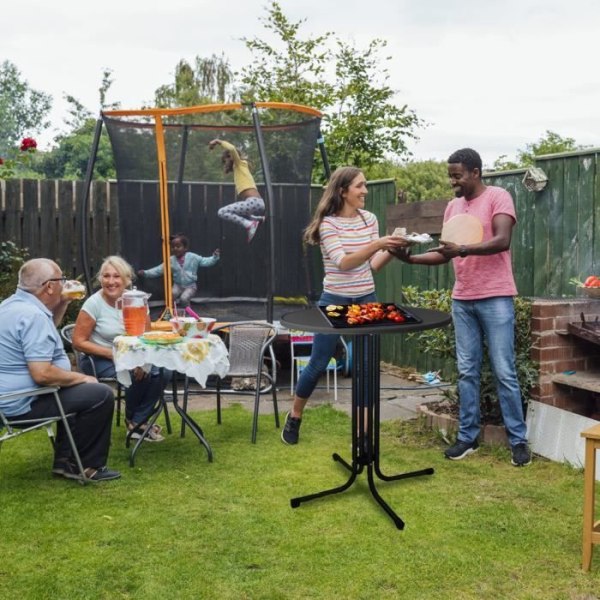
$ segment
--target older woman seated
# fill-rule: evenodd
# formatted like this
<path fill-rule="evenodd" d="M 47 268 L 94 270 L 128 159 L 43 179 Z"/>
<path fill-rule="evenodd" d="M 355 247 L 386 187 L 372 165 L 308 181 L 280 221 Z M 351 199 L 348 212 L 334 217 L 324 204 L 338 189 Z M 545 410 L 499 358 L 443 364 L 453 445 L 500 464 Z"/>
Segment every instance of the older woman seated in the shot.
<path fill-rule="evenodd" d="M 134 272 L 131 266 L 120 256 L 108 256 L 101 265 L 97 278 L 101 288 L 85 301 L 77 318 L 72 339 L 73 348 L 86 354 L 82 362 L 82 369 L 87 375 L 95 373 L 98 378 L 115 377 L 115 370 L 112 352 L 112 343 L 115 336 L 125 334 L 120 312 L 116 309 L 116 301 L 131 284 Z M 132 385 L 125 390 L 126 422 L 132 438 L 139 439 L 146 428 L 146 424 L 161 393 L 161 380 L 159 370 L 154 366 L 149 374 L 139 367 L 132 372 Z M 147 433 L 145 440 L 153 442 L 163 441 L 160 427 L 156 425 Z M 148 316 L 146 329 L 150 329 L 150 317 Z"/>

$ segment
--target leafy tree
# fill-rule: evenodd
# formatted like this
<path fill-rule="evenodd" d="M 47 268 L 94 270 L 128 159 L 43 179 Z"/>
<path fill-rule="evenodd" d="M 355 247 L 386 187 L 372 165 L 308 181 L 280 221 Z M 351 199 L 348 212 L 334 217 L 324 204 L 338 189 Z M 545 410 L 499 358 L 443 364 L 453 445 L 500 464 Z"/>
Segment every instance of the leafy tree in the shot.
<path fill-rule="evenodd" d="M 350 164 L 360 167 L 365 167 L 382 161 L 387 153 L 397 156 L 408 154 L 405 138 L 415 138 L 414 130 L 421 123 L 414 113 L 405 106 L 398 106 L 393 101 L 396 94 L 386 83 L 389 78 L 386 69 L 381 67 L 380 50 L 386 47 L 386 42 L 376 39 L 371 41 L 367 49 L 362 51 L 339 40 L 336 55 L 336 82 L 334 87 L 332 112 L 325 116 L 328 150 L 336 160 L 335 164 Z"/>
<path fill-rule="evenodd" d="M 90 111 L 81 102 L 71 95 L 66 95 L 65 98 L 69 106 L 66 122 L 68 132 L 60 134 L 55 138 L 56 147 L 48 152 L 44 153 L 38 167 L 45 177 L 52 179 L 83 179 L 87 169 L 97 120 Z M 99 145 L 95 163 L 95 176 L 101 179 L 114 178 L 116 174 L 112 150 L 107 134 L 103 130 Z M 107 104 L 107 96 L 113 81 L 110 70 L 106 69 L 103 73 L 103 77 L 99 90 L 100 106 L 102 110 L 119 108 L 119 103 Z"/>
<path fill-rule="evenodd" d="M 31 88 L 27 81 L 23 80 L 20 71 L 11 61 L 6 60 L 0 64 L 0 156 L 4 156 L 17 145 L 20 139 L 26 135 L 39 133 L 49 127 L 48 117 L 52 103 L 51 96 L 43 92 L 37 91 Z"/>
<path fill-rule="evenodd" d="M 176 65 L 174 83 L 161 86 L 155 92 L 155 106 L 163 108 L 193 106 L 203 104 L 233 102 L 237 95 L 234 85 L 234 76 L 231 70 L 228 59 L 223 55 L 219 56 L 213 54 L 211 57 L 205 58 L 197 56 L 195 60 L 195 65 L 191 66 L 187 61 L 182 60 Z"/>
<path fill-rule="evenodd" d="M 405 163 L 399 163 L 391 161 L 379 163 L 365 170 L 365 174 L 369 180 L 388 178 L 394 178 L 399 198 L 403 202 L 414 202 L 432 200 L 448 199 L 453 197 L 453 192 L 449 182 L 446 162 L 429 160 L 427 161 L 413 161 Z"/>
<path fill-rule="evenodd" d="M 299 29 L 306 19 L 291 24 L 277 2 L 273 2 L 267 9 L 268 17 L 259 19 L 266 29 L 272 32 L 279 39 L 282 49 L 278 50 L 259 38 L 241 38 L 253 56 L 251 64 L 241 70 L 240 76 L 244 89 L 241 97 L 246 101 L 270 101 L 289 102 L 311 106 L 323 110 L 332 104 L 331 98 L 334 92 L 333 83 L 328 82 L 325 74 L 332 60 L 332 51 L 324 46 L 333 32 L 328 32 L 322 35 L 305 39 L 299 38 Z"/>
<path fill-rule="evenodd" d="M 421 123 L 412 110 L 394 103 L 395 92 L 387 85 L 388 73 L 383 63 L 391 58 L 378 56 L 386 44 L 382 40 L 374 39 L 363 51 L 333 36 L 332 32 L 304 39 L 300 38 L 300 27 L 305 20 L 290 22 L 276 1 L 267 8 L 268 17 L 261 20 L 266 28 L 278 38 L 279 48 L 257 38 L 243 40 L 253 56 L 252 63 L 240 71 L 241 81 L 244 87 L 242 97 L 246 100 L 292 102 L 316 107 L 324 113 L 322 128 L 327 140 L 328 153 L 332 167 L 344 164 L 353 164 L 365 168 L 383 161 L 386 154 L 408 154 L 405 139 L 414 136 L 414 131 Z M 327 45 L 331 38 L 335 41 L 334 49 Z"/>
<path fill-rule="evenodd" d="M 568 137 L 564 138 L 557 133 L 547 130 L 545 134 L 536 142 L 528 144 L 521 150 L 517 151 L 516 161 L 511 161 L 507 159 L 506 155 L 502 155 L 495 161 L 493 166 L 494 170 L 508 170 L 526 167 L 534 165 L 536 157 L 542 155 L 574 151 L 585 148 L 583 146 L 577 145 L 574 139 Z"/>

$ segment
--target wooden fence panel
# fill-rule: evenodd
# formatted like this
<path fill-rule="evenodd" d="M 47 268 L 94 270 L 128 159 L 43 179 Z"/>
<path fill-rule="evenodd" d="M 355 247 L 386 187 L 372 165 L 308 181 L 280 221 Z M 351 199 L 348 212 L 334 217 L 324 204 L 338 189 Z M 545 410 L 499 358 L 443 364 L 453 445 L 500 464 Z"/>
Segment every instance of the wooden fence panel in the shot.
<path fill-rule="evenodd" d="M 57 226 L 57 207 L 56 196 L 57 182 L 49 180 L 44 180 L 40 182 L 40 219 L 41 225 L 39 238 L 40 244 L 39 256 L 50 258 L 57 261 L 60 257 L 58 255 Z"/>
<path fill-rule="evenodd" d="M 38 209 L 37 181 L 24 180 L 22 188 L 23 194 L 22 204 L 23 208 L 23 216 L 22 227 L 23 243 L 27 246 L 32 257 L 41 257 L 40 236 L 40 215 Z"/>
<path fill-rule="evenodd" d="M 562 285 L 563 289 L 574 289 L 568 280 L 573 277 L 584 277 L 594 271 L 592 266 L 588 272 L 581 272 L 579 265 L 593 265 L 595 257 L 594 252 L 594 222 L 598 228 L 600 221 L 594 219 L 594 204 L 599 205 L 596 201 L 595 190 L 598 165 L 598 155 L 579 157 L 579 173 L 577 205 L 566 217 L 571 223 L 569 230 L 570 236 L 568 241 L 570 249 L 566 257 L 566 265 Z"/>
<path fill-rule="evenodd" d="M 61 266 L 69 276 L 73 276 L 75 257 L 78 249 L 79 233 L 75 228 L 74 213 L 74 189 L 73 182 L 66 182 L 60 182 L 58 197 L 58 209 L 57 236 L 58 254 Z"/>
<path fill-rule="evenodd" d="M 592 209 L 583 219 L 582 234 L 588 245 L 586 252 L 581 255 L 580 269 L 578 271 L 578 275 L 584 275 L 586 272 L 581 269 L 582 265 L 588 266 L 587 267 L 587 274 L 600 274 L 600 235 L 599 231 L 600 227 L 600 154 L 595 154 L 595 167 L 593 191 L 593 195 L 594 201 Z"/>
<path fill-rule="evenodd" d="M 20 247 L 27 247 L 23 244 L 21 222 L 22 224 L 21 199 L 21 180 L 9 180 L 5 182 L 4 216 L 2 220 L 4 228 L 2 241 L 11 241 Z"/>

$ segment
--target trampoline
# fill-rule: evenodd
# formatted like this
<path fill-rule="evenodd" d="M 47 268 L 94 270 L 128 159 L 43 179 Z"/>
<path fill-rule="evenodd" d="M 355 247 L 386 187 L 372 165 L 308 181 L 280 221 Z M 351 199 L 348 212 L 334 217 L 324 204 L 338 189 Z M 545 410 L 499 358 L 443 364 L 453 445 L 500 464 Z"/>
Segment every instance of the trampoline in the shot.
<path fill-rule="evenodd" d="M 173 307 L 169 236 L 181 232 L 189 238 L 189 251 L 208 257 L 216 247 L 221 250 L 221 260 L 213 267 L 199 269 L 197 295 L 191 302 L 196 312 L 222 320 L 262 319 L 277 320 L 275 297 L 283 299 L 282 312 L 290 311 L 290 299 L 303 299 L 310 295 L 315 283 L 311 277 L 309 260 L 302 245 L 302 231 L 311 218 L 311 173 L 319 154 L 327 177 L 329 168 L 320 128 L 322 114 L 316 109 L 294 104 L 265 102 L 248 104 L 220 104 L 170 109 L 111 110 L 102 112 L 97 124 L 85 181 L 82 217 L 86 214 L 91 180 L 102 128 L 106 128 L 114 154 L 117 176 L 120 253 L 136 270 L 164 264 L 163 279 L 138 279 L 134 284 L 152 294 L 153 317 L 167 317 Z M 258 190 L 265 202 L 265 220 L 251 244 L 247 243 L 243 229 L 218 217 L 218 209 L 237 200 L 232 177 L 223 172 L 220 149 L 209 151 L 209 141 L 216 138 L 232 143 L 248 162 Z M 92 287 L 92 276 L 87 254 L 87 222 L 81 218 L 81 256 L 88 292 Z"/>

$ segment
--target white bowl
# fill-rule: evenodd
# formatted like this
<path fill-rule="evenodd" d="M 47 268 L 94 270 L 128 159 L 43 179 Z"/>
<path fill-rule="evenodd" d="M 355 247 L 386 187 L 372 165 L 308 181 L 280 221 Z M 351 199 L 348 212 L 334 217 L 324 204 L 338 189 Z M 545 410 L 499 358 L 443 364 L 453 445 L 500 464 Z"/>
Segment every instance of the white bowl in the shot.
<path fill-rule="evenodd" d="M 175 317 L 169 320 L 174 332 L 185 338 L 204 338 L 208 336 L 216 321 L 216 319 L 203 317 L 198 320 L 192 317 Z"/>

